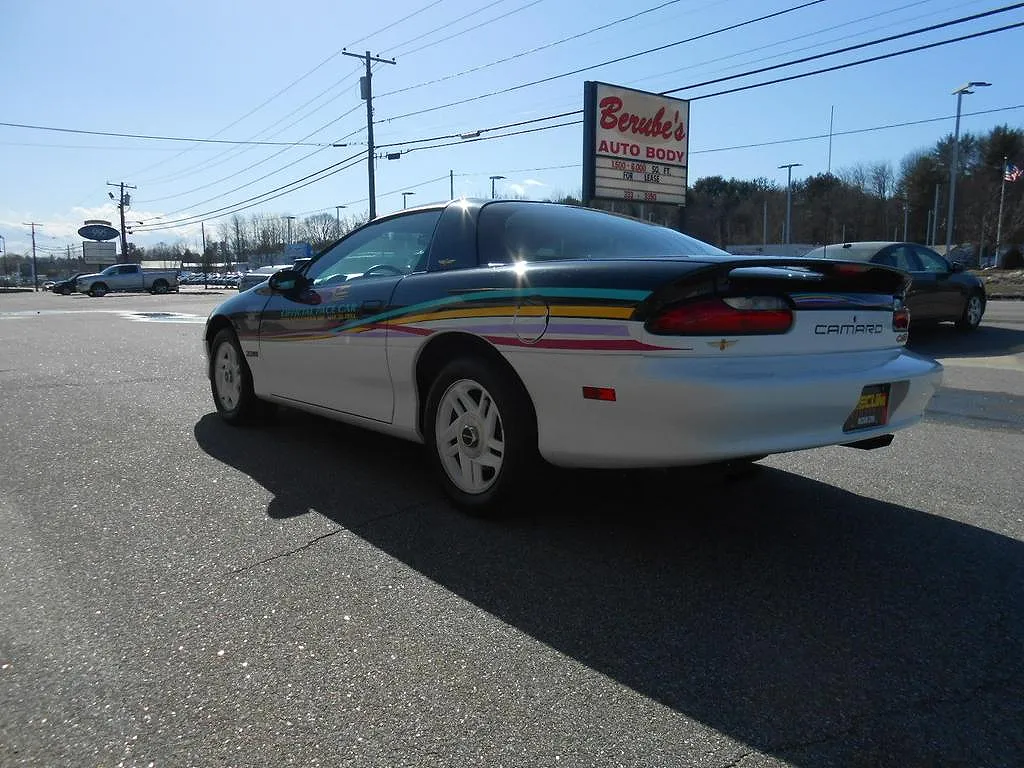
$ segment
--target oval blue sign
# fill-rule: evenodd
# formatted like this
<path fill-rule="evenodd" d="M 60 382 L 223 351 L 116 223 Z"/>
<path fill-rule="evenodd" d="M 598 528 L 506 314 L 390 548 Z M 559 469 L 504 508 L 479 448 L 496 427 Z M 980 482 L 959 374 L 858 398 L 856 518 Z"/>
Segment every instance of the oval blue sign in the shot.
<path fill-rule="evenodd" d="M 104 241 L 113 239 L 119 237 L 119 231 L 111 226 L 100 224 L 89 224 L 78 229 L 77 231 L 80 236 L 86 239 L 98 241 Z"/>

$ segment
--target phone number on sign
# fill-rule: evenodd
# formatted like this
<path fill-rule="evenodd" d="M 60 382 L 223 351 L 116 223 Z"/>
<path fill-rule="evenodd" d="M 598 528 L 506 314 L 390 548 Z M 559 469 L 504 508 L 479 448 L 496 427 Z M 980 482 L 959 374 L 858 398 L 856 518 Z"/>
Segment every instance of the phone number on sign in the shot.
<path fill-rule="evenodd" d="M 646 174 L 657 176 L 672 176 L 672 171 L 671 166 L 665 166 L 654 164 L 638 162 L 618 160 L 611 160 L 611 169 Z"/>
<path fill-rule="evenodd" d="M 623 193 L 623 199 L 628 200 L 642 200 L 648 202 L 657 202 L 658 198 L 658 194 L 653 192 L 647 192 L 639 193 L 629 190 L 625 190 Z"/>

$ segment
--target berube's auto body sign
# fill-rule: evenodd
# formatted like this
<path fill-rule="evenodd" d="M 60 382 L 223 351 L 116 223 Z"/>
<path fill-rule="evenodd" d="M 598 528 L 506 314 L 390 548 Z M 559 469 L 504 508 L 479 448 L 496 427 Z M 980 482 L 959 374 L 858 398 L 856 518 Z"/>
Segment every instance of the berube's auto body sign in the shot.
<path fill-rule="evenodd" d="M 588 80 L 585 84 L 584 154 L 583 192 L 586 199 L 605 199 L 680 205 L 684 204 L 687 182 L 689 124 L 689 101 Z"/>

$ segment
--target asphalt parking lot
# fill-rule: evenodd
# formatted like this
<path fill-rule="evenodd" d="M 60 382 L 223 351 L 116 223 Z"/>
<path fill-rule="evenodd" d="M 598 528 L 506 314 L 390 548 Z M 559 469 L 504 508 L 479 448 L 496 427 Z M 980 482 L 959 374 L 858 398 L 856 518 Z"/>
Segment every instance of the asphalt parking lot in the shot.
<path fill-rule="evenodd" d="M 426 471 L 418 447 L 289 411 L 266 429 L 231 430 L 215 418 L 198 338 L 210 307 L 233 292 L 199 291 L 167 296 L 0 294 L 0 766 L 741 766 L 1017 766 L 1024 747 L 1024 302 L 992 302 L 980 331 L 964 336 L 948 326 L 912 336 L 911 347 L 945 362 L 945 382 L 926 419 L 883 450 L 826 449 L 768 458 L 755 476 L 739 480 L 694 473 L 554 473 L 538 482 L 534 503 L 517 519 L 496 523 L 465 519 L 448 506 Z"/>

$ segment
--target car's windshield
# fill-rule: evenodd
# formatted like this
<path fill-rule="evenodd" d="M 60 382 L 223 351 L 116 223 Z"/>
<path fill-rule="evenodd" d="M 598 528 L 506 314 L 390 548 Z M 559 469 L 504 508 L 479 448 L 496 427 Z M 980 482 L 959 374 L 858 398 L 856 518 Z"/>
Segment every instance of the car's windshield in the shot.
<path fill-rule="evenodd" d="M 481 260 L 487 263 L 505 263 L 515 261 L 580 260 L 646 258 L 669 256 L 725 256 L 726 252 L 675 230 L 596 210 L 534 203 L 499 203 L 484 206 L 480 216 L 480 240 Z"/>

